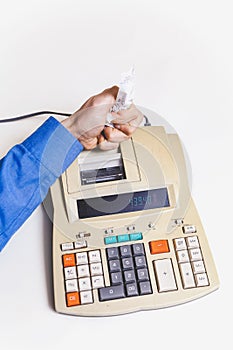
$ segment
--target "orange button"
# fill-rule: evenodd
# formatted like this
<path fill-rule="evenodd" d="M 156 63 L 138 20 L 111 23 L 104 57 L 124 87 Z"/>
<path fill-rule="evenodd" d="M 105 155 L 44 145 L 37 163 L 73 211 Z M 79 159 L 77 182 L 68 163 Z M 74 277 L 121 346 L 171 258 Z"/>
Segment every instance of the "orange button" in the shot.
<path fill-rule="evenodd" d="M 79 293 L 77 292 L 71 292 L 73 293 L 68 293 L 66 294 L 67 304 L 68 307 L 73 306 L 81 305 L 80 304 L 80 300 Z"/>
<path fill-rule="evenodd" d="M 75 266 L 75 255 L 73 254 L 65 254 L 67 255 L 63 255 L 63 265 L 64 267 L 68 267 Z"/>
<path fill-rule="evenodd" d="M 166 240 L 155 240 L 157 241 L 153 241 L 149 242 L 150 248 L 150 250 L 151 254 L 155 254 L 166 253 L 170 251 L 169 248 L 168 241 Z"/>

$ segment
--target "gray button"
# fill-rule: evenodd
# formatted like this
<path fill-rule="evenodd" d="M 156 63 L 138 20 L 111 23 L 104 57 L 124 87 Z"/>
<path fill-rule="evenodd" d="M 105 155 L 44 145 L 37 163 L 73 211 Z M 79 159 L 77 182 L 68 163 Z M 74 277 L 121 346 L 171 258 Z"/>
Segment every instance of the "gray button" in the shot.
<path fill-rule="evenodd" d="M 133 250 L 133 254 L 136 255 L 144 255 L 144 247 L 142 243 L 137 243 L 132 245 Z"/>
<path fill-rule="evenodd" d="M 146 268 L 141 268 L 143 269 L 138 269 L 137 272 L 138 281 L 147 281 L 149 280 L 149 276 L 148 271 Z"/>
<path fill-rule="evenodd" d="M 135 282 L 136 280 L 135 274 L 134 270 L 127 270 L 129 271 L 124 271 L 124 276 L 126 284 L 128 282 Z"/>
<path fill-rule="evenodd" d="M 121 257 L 130 257 L 132 256 L 131 247 L 130 245 L 123 245 L 125 246 L 120 246 L 120 251 Z"/>
<path fill-rule="evenodd" d="M 115 273 L 111 273 L 111 279 L 112 285 L 120 284 L 123 283 L 122 273 L 120 272 L 113 272 Z"/>
<path fill-rule="evenodd" d="M 131 284 L 127 284 L 126 287 L 126 293 L 127 297 L 133 296 L 137 296 L 139 295 L 137 285 L 136 283 L 129 283 Z"/>
<path fill-rule="evenodd" d="M 110 260 L 109 262 L 109 266 L 110 272 L 116 272 L 121 271 L 120 261 L 118 260 Z"/>
<path fill-rule="evenodd" d="M 131 258 L 124 258 L 123 260 L 122 258 L 122 263 L 123 269 L 133 269 L 133 259 Z"/>
<path fill-rule="evenodd" d="M 135 258 L 135 262 L 136 268 L 141 268 L 146 267 L 146 261 L 145 256 L 141 255 L 142 256 L 136 256 Z"/>
<path fill-rule="evenodd" d="M 149 281 L 145 281 L 147 282 L 141 282 L 139 283 L 139 287 L 140 295 L 142 295 L 151 294 L 152 292 L 151 286 Z"/>
<path fill-rule="evenodd" d="M 108 260 L 115 259 L 119 259 L 119 252 L 117 247 L 113 247 L 111 248 L 107 248 L 107 254 Z"/>
<path fill-rule="evenodd" d="M 99 300 L 102 301 L 114 300 L 115 299 L 124 298 L 125 296 L 124 288 L 123 285 L 115 285 L 117 286 L 106 287 L 100 288 L 99 291 Z"/>

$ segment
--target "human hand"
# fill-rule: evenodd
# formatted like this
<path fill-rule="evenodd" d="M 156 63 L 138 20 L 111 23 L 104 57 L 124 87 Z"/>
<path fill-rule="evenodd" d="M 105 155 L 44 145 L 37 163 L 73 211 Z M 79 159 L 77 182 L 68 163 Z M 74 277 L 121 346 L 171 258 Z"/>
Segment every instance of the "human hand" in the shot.
<path fill-rule="evenodd" d="M 117 113 L 112 113 L 114 120 L 111 122 L 114 124 L 114 128 L 105 126 L 107 115 L 114 103 L 118 92 L 118 86 L 114 86 L 90 98 L 82 105 L 80 109 L 62 122 L 63 126 L 65 127 L 78 139 L 85 149 L 89 150 L 95 148 L 98 144 L 101 150 L 106 150 L 118 147 L 119 142 L 121 142 L 131 137 L 132 134 L 142 121 L 143 117 L 142 113 L 133 105 L 129 109 L 121 111 Z"/>

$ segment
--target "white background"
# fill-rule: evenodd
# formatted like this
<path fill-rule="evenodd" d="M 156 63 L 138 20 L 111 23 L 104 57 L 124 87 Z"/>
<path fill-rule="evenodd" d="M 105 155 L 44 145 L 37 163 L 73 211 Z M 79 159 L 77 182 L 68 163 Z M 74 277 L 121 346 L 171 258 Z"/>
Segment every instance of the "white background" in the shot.
<path fill-rule="evenodd" d="M 52 295 L 51 246 L 51 224 L 42 207 L 39 207 L 0 254 L 0 345 L 2 350 L 23 349 L 140 349 L 151 346 L 158 349 L 177 349 L 218 348 L 232 343 L 232 291 L 232 178 L 232 132 L 233 92 L 232 1 L 146 0 L 91 1 L 65 0 L 35 0 L 8 1 L 0 0 L 0 117 L 3 118 L 44 109 L 73 112 L 90 96 L 119 81 L 120 74 L 135 64 L 137 81 L 135 103 L 153 110 L 165 118 L 176 130 L 184 143 L 192 165 L 193 180 L 192 193 L 204 225 L 218 270 L 221 285 L 219 290 L 199 300 L 177 307 L 155 311 L 140 312 L 128 315 L 108 318 L 82 318 L 60 315 L 54 312 Z M 10 124 L 0 124 L 0 151 L 3 156 L 11 145 L 22 140 L 43 121 L 39 118 Z"/>

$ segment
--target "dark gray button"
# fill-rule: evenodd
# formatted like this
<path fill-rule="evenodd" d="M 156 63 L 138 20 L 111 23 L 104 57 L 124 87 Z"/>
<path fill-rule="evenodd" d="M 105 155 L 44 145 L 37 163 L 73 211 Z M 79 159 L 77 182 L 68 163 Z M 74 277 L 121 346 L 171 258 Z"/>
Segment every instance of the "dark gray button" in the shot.
<path fill-rule="evenodd" d="M 122 273 L 120 272 L 113 272 L 115 273 L 111 273 L 111 281 L 112 285 L 120 284 L 123 283 Z"/>
<path fill-rule="evenodd" d="M 131 284 L 127 284 L 126 287 L 126 293 L 127 297 L 133 296 L 137 296 L 139 295 L 137 285 L 136 283 L 129 283 Z"/>
<path fill-rule="evenodd" d="M 108 260 L 115 259 L 119 259 L 119 252 L 117 247 L 113 247 L 111 248 L 107 248 L 107 254 Z"/>
<path fill-rule="evenodd" d="M 135 282 L 136 280 L 135 274 L 134 270 L 127 270 L 129 271 L 124 271 L 124 275 L 125 281 L 126 283 L 131 282 Z"/>
<path fill-rule="evenodd" d="M 120 260 L 110 260 L 109 263 L 109 268 L 110 272 L 116 272 L 121 271 Z"/>
<path fill-rule="evenodd" d="M 99 300 L 102 301 L 114 300 L 115 299 L 123 298 L 125 297 L 125 293 L 123 285 L 121 285 L 123 284 L 109 287 L 104 287 L 99 289 Z"/>
<path fill-rule="evenodd" d="M 144 255 L 144 247 L 142 243 L 137 243 L 132 245 L 133 253 L 135 255 Z"/>
<path fill-rule="evenodd" d="M 146 268 L 141 268 L 143 269 L 138 269 L 137 272 L 138 281 L 147 281 L 149 280 L 149 276 L 148 271 Z"/>
<path fill-rule="evenodd" d="M 142 295 L 151 294 L 152 292 L 151 286 L 149 281 L 144 281 L 146 282 L 141 282 L 139 283 L 139 287 L 140 295 Z"/>
<path fill-rule="evenodd" d="M 142 256 L 136 256 L 135 258 L 135 262 L 136 268 L 141 268 L 146 267 L 146 261 L 145 256 L 141 255 Z"/>
<path fill-rule="evenodd" d="M 132 256 L 131 247 L 130 245 L 123 245 L 125 246 L 120 246 L 120 251 L 121 257 L 130 257 Z"/>
<path fill-rule="evenodd" d="M 123 269 L 133 269 L 133 259 L 129 257 L 130 258 L 126 258 L 122 259 L 122 263 Z"/>

